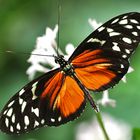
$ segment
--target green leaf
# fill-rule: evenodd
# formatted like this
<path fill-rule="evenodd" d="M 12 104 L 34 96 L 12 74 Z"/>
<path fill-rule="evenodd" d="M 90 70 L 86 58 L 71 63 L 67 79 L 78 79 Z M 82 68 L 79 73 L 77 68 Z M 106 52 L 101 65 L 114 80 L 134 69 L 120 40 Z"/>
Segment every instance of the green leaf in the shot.
<path fill-rule="evenodd" d="M 140 140 L 140 128 L 134 128 L 133 131 L 133 139 L 131 140 Z"/>

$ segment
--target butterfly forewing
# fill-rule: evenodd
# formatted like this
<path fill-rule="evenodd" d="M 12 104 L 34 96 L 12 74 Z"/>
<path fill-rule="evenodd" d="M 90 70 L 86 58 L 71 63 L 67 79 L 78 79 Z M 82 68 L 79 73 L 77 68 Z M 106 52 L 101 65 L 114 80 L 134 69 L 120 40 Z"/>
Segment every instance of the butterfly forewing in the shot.
<path fill-rule="evenodd" d="M 57 69 L 47 73 L 28 84 L 23 88 L 15 95 L 10 99 L 6 105 L 1 113 L 0 124 L 0 128 L 3 132 L 11 134 L 19 134 L 23 133 L 28 132 L 31 130 L 36 129 L 43 126 L 57 126 L 67 122 L 71 120 L 73 120 L 78 117 L 83 110 L 85 106 L 85 101 L 84 94 L 77 84 L 72 78 L 68 76 L 66 77 L 63 72 L 62 72 Z"/>
<path fill-rule="evenodd" d="M 27 132 L 30 130 L 35 129 L 42 126 L 42 125 L 46 125 L 46 121 L 44 117 L 45 116 L 41 116 L 41 111 L 44 111 L 40 109 L 41 97 L 43 90 L 44 92 L 45 86 L 44 86 L 50 79 L 54 79 L 55 75 L 60 71 L 57 69 L 47 73 L 31 82 L 24 87 L 16 94 L 11 98 L 5 106 L 1 113 L 0 124 L 0 128 L 3 132 L 11 134 L 15 134 Z M 57 80 L 61 80 L 63 79 L 59 79 Z"/>
<path fill-rule="evenodd" d="M 102 91 L 107 89 L 113 86 L 118 83 L 121 79 L 127 72 L 129 66 L 129 62 L 128 60 L 131 55 L 137 47 L 140 40 L 140 14 L 138 13 L 128 13 L 116 17 L 110 20 L 104 24 L 88 36 L 76 49 L 72 55 L 69 60 L 73 65 L 75 68 L 76 73 L 78 77 L 87 88 L 94 91 Z"/>
<path fill-rule="evenodd" d="M 118 17 L 113 18 L 105 23 L 88 36 L 76 49 L 72 55 L 69 60 L 71 61 L 73 59 L 83 52 L 87 50 L 93 50 L 97 48 L 103 49 L 105 48 L 113 50 L 111 51 L 116 51 L 122 53 L 122 57 L 126 58 L 130 58 L 129 57 L 136 48 L 137 47 L 139 42 L 140 42 L 140 13 L 134 12 L 130 13 L 127 13 L 122 15 L 116 16 Z"/>

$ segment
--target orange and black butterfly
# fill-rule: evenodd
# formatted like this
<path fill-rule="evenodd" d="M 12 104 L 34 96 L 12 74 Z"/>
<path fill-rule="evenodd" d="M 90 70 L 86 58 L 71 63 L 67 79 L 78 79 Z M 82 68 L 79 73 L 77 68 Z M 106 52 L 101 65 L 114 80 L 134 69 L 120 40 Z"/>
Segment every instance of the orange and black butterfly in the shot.
<path fill-rule="evenodd" d="M 113 86 L 118 83 L 127 72 L 129 65 L 129 59 L 131 55 L 134 51 L 138 45 L 140 41 L 140 13 L 134 12 L 120 15 L 110 20 L 104 24 L 88 36 L 76 49 L 69 59 L 66 61 L 62 55 L 54 56 L 55 63 L 59 63 L 60 67 L 51 71 L 46 73 L 38 78 L 29 83 L 25 86 L 11 98 L 5 106 L 1 113 L 0 118 L 0 129 L 4 132 L 10 134 L 18 134 L 28 132 L 37 128 L 45 126 L 58 126 L 72 120 L 76 119 L 82 113 L 84 109 L 86 104 L 86 100 L 88 100 L 94 109 L 98 111 L 96 105 L 89 92 L 90 90 L 96 92 L 103 91 Z"/>

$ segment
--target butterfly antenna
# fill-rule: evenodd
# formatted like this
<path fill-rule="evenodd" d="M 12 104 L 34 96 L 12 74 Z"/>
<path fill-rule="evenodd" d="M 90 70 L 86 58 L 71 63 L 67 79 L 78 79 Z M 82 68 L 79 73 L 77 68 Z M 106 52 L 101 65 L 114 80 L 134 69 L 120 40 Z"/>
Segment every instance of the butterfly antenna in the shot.
<path fill-rule="evenodd" d="M 46 55 L 34 53 L 30 53 L 20 52 L 16 52 L 8 50 L 6 51 L 0 51 L 1 54 L 4 53 L 16 54 L 16 53 L 20 54 L 18 53 L 25 55 L 30 55 L 43 56 L 52 57 L 56 57 L 53 55 Z"/>
<path fill-rule="evenodd" d="M 60 42 L 60 17 L 61 9 L 60 0 L 58 2 L 58 28 L 57 41 L 57 46 L 56 50 L 57 56 L 59 56 L 59 52 Z"/>

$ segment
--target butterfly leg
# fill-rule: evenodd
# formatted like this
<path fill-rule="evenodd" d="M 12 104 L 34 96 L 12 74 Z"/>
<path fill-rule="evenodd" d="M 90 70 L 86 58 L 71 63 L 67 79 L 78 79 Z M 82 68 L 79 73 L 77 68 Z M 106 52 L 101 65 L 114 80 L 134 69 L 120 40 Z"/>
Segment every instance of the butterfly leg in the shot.
<path fill-rule="evenodd" d="M 86 89 L 86 88 L 81 82 L 76 75 L 77 74 L 74 74 L 72 75 L 75 80 L 83 92 L 84 92 L 85 96 L 88 100 L 93 109 L 97 112 L 99 112 L 99 108 L 96 106 L 95 102 L 90 94 L 91 93 L 87 90 L 89 89 Z"/>

